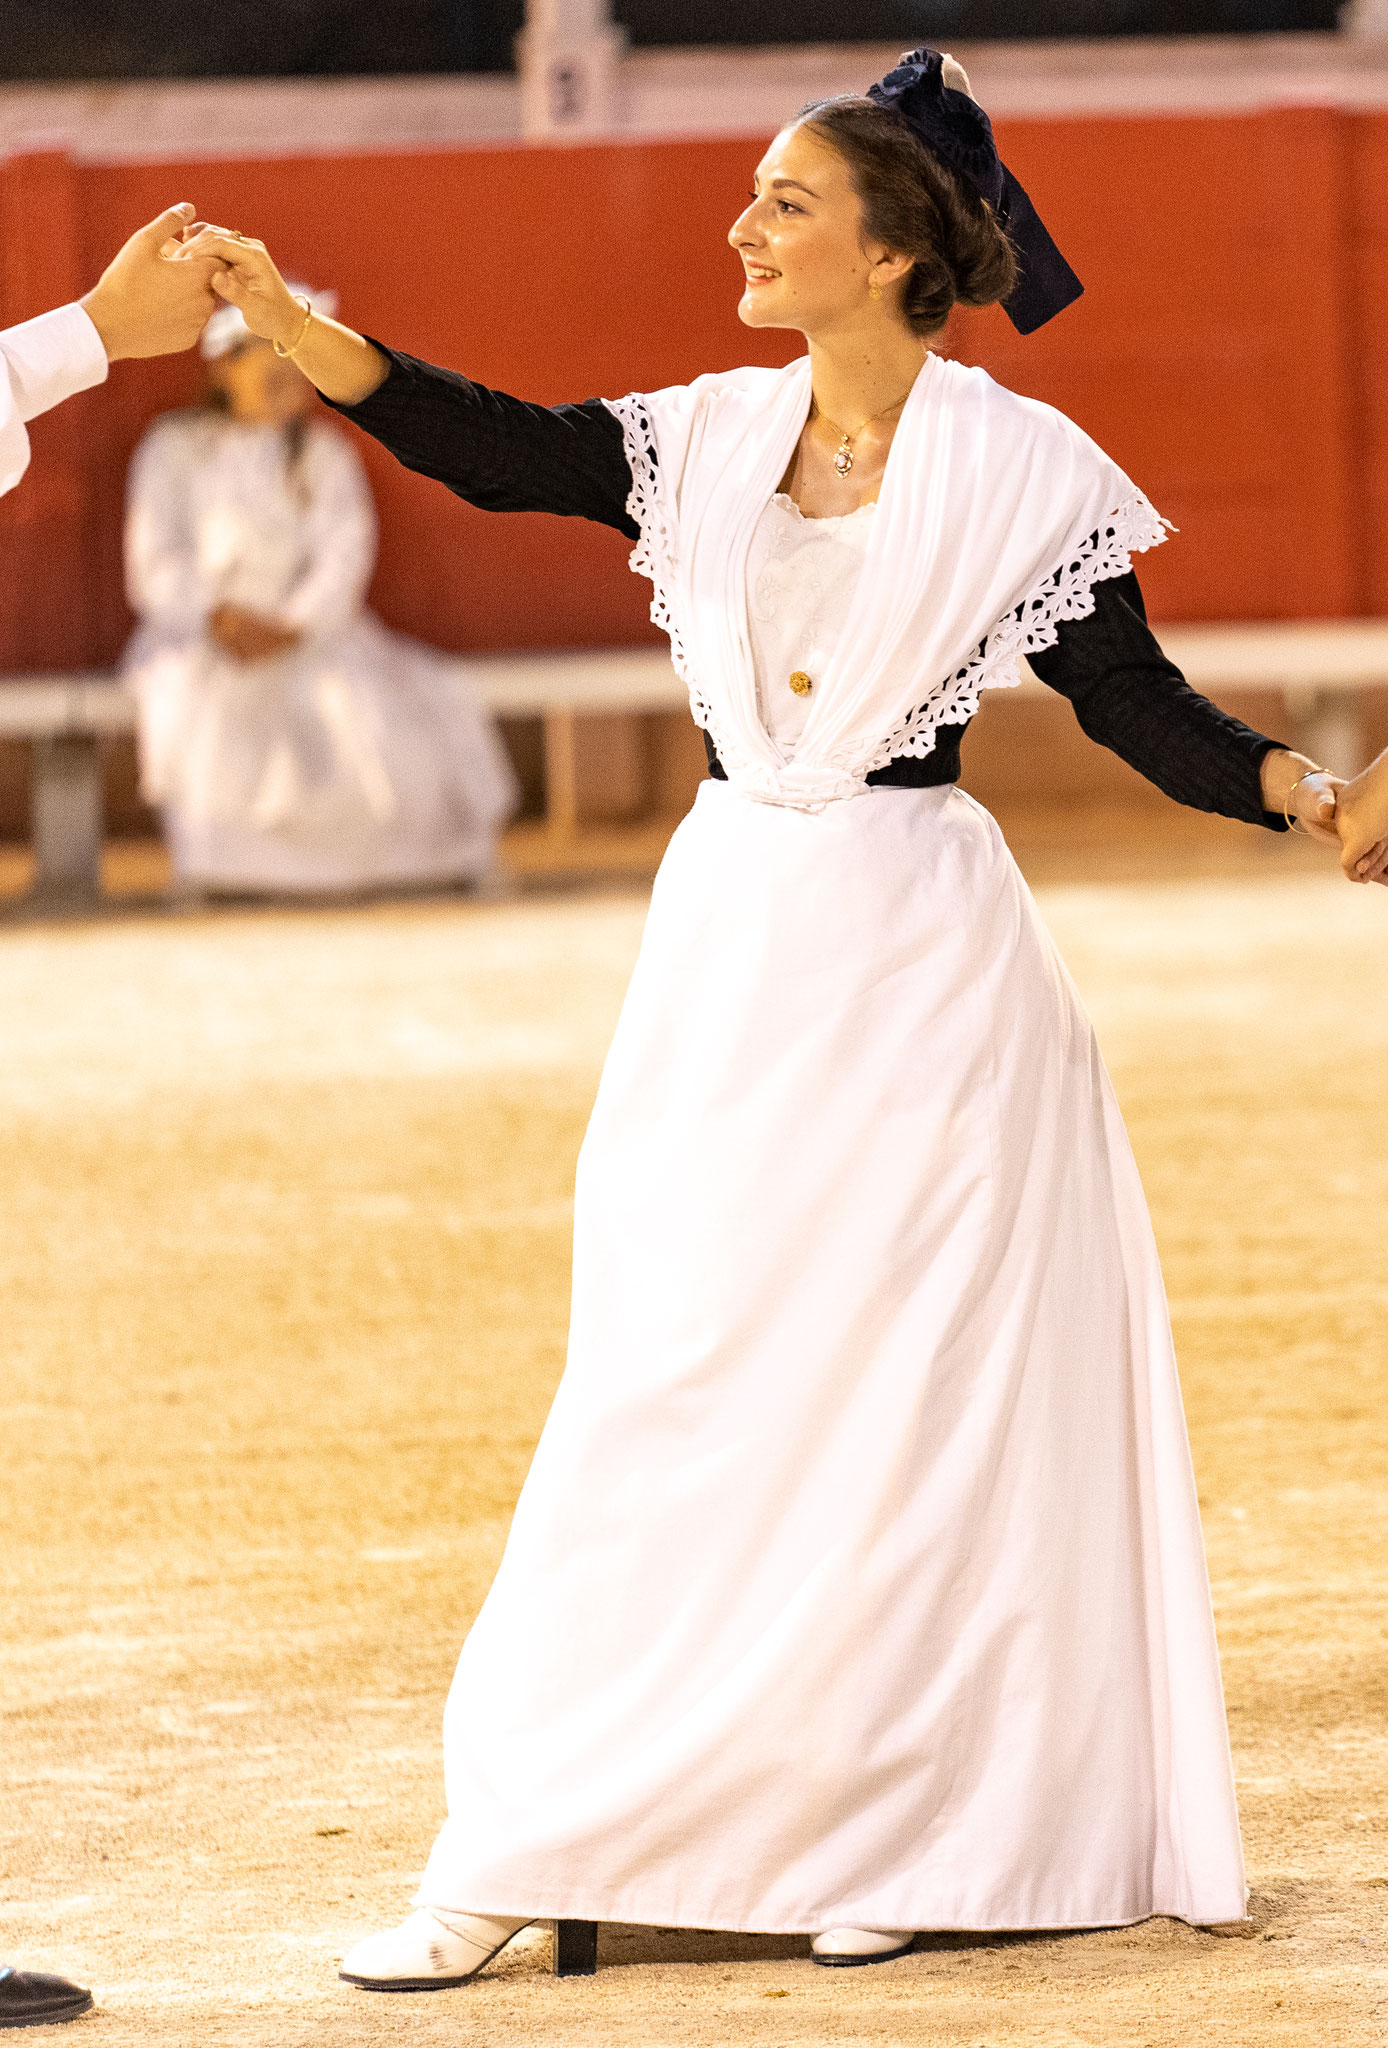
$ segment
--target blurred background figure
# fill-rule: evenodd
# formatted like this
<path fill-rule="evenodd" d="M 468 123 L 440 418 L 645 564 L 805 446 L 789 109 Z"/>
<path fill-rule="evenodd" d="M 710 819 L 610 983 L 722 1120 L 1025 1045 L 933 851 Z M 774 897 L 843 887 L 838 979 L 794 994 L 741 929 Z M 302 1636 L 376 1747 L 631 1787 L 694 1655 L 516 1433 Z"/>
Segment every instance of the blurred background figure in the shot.
<path fill-rule="evenodd" d="M 126 678 L 138 698 L 141 787 L 162 816 L 176 883 L 185 890 L 271 893 L 345 891 L 473 881 L 491 873 L 498 829 L 516 805 L 516 782 L 500 739 L 458 664 L 386 628 L 364 606 L 377 548 L 374 506 L 359 459 L 340 433 L 313 415 L 317 396 L 293 363 L 250 335 L 238 311 L 227 306 L 210 320 L 200 345 L 209 370 L 206 402 L 156 420 L 136 452 L 129 478 L 125 549 L 128 599 L 140 622 L 125 655 Z M 318 311 L 331 311 L 336 298 L 299 289 Z"/>

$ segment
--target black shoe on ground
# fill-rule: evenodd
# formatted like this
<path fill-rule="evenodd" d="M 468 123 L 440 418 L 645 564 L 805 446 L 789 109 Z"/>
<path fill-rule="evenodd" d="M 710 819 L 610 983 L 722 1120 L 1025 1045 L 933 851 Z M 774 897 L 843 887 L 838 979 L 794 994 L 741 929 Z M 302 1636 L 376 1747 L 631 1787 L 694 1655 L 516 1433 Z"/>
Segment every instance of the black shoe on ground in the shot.
<path fill-rule="evenodd" d="M 0 2030 L 62 2023 L 75 2019 L 93 2007 L 93 1998 L 90 1991 L 56 1975 L 19 1971 L 7 1965 L 0 1965 Z"/>

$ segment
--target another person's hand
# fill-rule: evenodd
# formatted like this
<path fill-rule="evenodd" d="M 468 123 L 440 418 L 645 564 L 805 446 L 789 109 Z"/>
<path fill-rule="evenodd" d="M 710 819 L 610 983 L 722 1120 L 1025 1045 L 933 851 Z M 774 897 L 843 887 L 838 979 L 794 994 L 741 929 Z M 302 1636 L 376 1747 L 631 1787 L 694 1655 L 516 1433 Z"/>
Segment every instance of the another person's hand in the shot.
<path fill-rule="evenodd" d="M 289 651 L 298 644 L 302 636 L 299 630 L 287 627 L 277 620 L 233 604 L 223 603 L 209 615 L 208 629 L 212 638 L 221 650 L 236 660 L 247 663 L 262 661 Z"/>
<path fill-rule="evenodd" d="M 217 266 L 211 260 L 175 261 L 179 235 L 192 223 L 196 209 L 184 202 L 170 208 L 128 239 L 81 304 L 94 324 L 110 361 L 182 351 L 194 345 L 218 303 L 209 282 Z"/>
<path fill-rule="evenodd" d="M 1337 813 L 1343 871 L 1351 881 L 1388 883 L 1388 753 L 1383 754 L 1357 777 L 1346 783 L 1339 794 Z"/>

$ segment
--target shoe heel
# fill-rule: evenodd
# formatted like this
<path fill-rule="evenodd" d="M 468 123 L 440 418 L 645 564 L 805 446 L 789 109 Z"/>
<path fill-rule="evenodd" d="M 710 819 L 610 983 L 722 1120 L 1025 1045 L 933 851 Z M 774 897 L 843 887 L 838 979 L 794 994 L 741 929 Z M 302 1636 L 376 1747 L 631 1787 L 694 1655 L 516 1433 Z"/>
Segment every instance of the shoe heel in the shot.
<path fill-rule="evenodd" d="M 597 1971 L 597 1923 L 577 1920 L 557 1920 L 554 1924 L 553 1957 L 552 1968 L 556 1977 L 591 1976 Z"/>

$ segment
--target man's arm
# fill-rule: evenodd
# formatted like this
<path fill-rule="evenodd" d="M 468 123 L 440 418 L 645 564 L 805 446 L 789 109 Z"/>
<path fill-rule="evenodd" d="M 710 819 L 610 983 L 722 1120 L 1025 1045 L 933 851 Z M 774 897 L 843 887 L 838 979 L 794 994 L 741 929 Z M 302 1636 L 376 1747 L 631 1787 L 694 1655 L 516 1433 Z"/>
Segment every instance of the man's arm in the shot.
<path fill-rule="evenodd" d="M 12 488 L 23 474 L 29 462 L 28 422 L 76 393 L 105 381 L 109 360 L 98 331 L 80 304 L 63 307 L 0 333 L 0 495 Z"/>
<path fill-rule="evenodd" d="M 19 481 L 29 461 L 27 422 L 75 393 L 104 381 L 110 360 L 178 351 L 192 346 L 218 303 L 209 286 L 213 263 L 174 263 L 163 251 L 177 249 L 179 232 L 193 220 L 194 208 L 186 203 L 170 208 L 129 239 L 85 299 L 0 332 L 0 495 Z"/>

